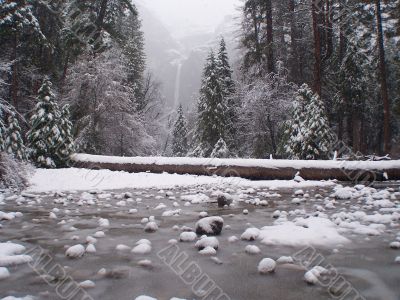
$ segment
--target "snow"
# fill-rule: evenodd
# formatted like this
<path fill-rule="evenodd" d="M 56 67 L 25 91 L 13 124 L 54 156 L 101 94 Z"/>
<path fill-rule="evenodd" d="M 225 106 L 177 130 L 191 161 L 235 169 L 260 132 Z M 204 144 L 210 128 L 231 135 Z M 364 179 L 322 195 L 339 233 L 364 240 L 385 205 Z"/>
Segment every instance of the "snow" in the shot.
<path fill-rule="evenodd" d="M 25 247 L 21 245 L 13 243 L 0 243 L 0 267 L 4 267 L 16 265 L 31 262 L 32 260 L 31 256 L 27 255 L 25 255 L 19 254 L 24 252 L 25 251 Z"/>
<path fill-rule="evenodd" d="M 275 271 L 276 263 L 273 259 L 269 258 L 265 258 L 261 260 L 258 265 L 258 272 L 262 274 L 267 274 Z"/>
<path fill-rule="evenodd" d="M 321 217 L 311 217 L 306 219 L 299 219 L 295 222 L 289 221 L 284 222 L 278 225 L 266 226 L 261 229 L 258 237 L 261 241 L 263 243 L 267 245 L 283 245 L 296 247 L 313 245 L 314 246 L 329 247 L 336 246 L 340 244 L 345 244 L 350 242 L 349 240 L 341 235 L 338 230 L 338 226 L 329 220 Z"/>
<path fill-rule="evenodd" d="M 65 253 L 66 256 L 72 258 L 78 258 L 84 255 L 85 251 L 85 247 L 83 245 L 79 244 L 77 245 L 75 245 L 68 248 Z"/>
<path fill-rule="evenodd" d="M 169 174 L 165 173 L 161 174 L 145 173 L 130 173 L 121 171 L 99 170 L 95 170 L 72 168 L 66 169 L 36 169 L 29 181 L 30 185 L 25 192 L 34 193 L 56 191 L 68 191 L 72 190 L 79 191 L 90 190 L 95 188 L 101 190 L 111 190 L 129 188 L 150 188 L 154 187 L 161 188 L 188 187 L 202 185 L 210 185 L 214 184 L 219 186 L 222 184 L 233 185 L 240 187 L 267 188 L 303 188 L 317 186 L 330 186 L 334 184 L 332 181 L 306 181 L 298 183 L 292 180 L 267 180 L 253 181 L 240 178 L 236 178 L 237 180 L 227 177 L 187 175 Z M 196 203 L 200 199 L 194 199 Z M 200 200 L 206 200 L 205 198 Z M 186 201 L 192 201 L 192 199 Z"/>

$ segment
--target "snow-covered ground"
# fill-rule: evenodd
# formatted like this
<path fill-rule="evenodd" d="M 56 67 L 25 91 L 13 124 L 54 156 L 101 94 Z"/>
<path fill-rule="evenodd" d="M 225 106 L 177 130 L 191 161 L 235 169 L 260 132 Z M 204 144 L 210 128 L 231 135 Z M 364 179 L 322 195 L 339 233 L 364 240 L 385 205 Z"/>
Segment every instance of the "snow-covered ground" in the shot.
<path fill-rule="evenodd" d="M 329 186 L 335 184 L 331 181 L 305 181 L 301 182 L 280 180 L 260 181 L 252 181 L 241 178 L 226 178 L 215 176 L 202 176 L 190 175 L 141 173 L 130 173 L 121 171 L 99 170 L 95 170 L 72 168 L 67 169 L 37 169 L 30 180 L 31 185 L 27 190 L 31 192 L 61 191 L 82 190 L 91 190 L 93 189 L 106 190 L 130 188 L 150 188 L 154 187 L 163 188 L 186 187 L 204 185 L 220 185 L 244 187 L 259 188 L 302 188 L 316 186 Z"/>
<path fill-rule="evenodd" d="M 21 193 L 6 191 L 0 192 L 0 297 L 13 296 L 24 299 L 57 299 L 58 284 L 70 275 L 78 287 L 95 299 L 202 299 L 195 292 L 210 286 L 217 287 L 229 297 L 220 299 L 264 299 L 266 294 L 271 299 L 331 299 L 325 283 L 334 281 L 338 273 L 367 299 L 398 300 L 400 273 L 400 182 L 388 182 L 384 185 L 372 187 L 346 185 L 335 182 L 253 181 L 240 179 L 186 175 L 114 172 L 106 170 L 61 169 L 57 170 L 37 170 L 31 179 L 31 186 Z M 34 272 L 38 267 L 37 249 L 41 249 L 53 263 L 58 263 L 61 269 L 47 274 Z M 190 280 L 190 274 L 195 277 L 208 276 L 211 285 L 202 285 L 194 279 Z M 230 204 L 220 208 L 216 200 L 227 199 Z M 193 272 L 183 272 L 186 266 L 197 266 Z M 311 263 L 309 253 L 310 248 L 317 258 Z M 187 258 L 180 263 L 171 263 L 179 257 Z"/>

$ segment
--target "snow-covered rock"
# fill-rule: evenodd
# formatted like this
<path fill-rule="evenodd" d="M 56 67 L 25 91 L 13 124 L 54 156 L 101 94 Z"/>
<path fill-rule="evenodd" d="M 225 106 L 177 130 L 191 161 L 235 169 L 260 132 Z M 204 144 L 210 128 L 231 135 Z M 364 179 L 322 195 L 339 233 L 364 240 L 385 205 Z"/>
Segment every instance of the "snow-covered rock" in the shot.
<path fill-rule="evenodd" d="M 0 280 L 2 280 L 7 278 L 11 275 L 10 274 L 7 268 L 3 267 L 0 267 Z"/>
<path fill-rule="evenodd" d="M 228 242 L 233 243 L 238 241 L 239 239 L 235 236 L 231 236 L 228 238 Z"/>
<path fill-rule="evenodd" d="M 221 233 L 223 226 L 224 222 L 223 218 L 222 218 L 218 216 L 214 216 L 212 217 L 206 217 L 201 219 L 197 222 L 195 226 L 196 230 L 196 233 L 200 235 L 218 235 Z"/>
<path fill-rule="evenodd" d="M 245 248 L 245 252 L 249 254 L 258 254 L 262 251 L 255 245 L 247 245 Z"/>
<path fill-rule="evenodd" d="M 79 287 L 84 288 L 82 289 L 94 288 L 96 286 L 94 282 L 90 280 L 86 280 L 84 281 L 79 283 Z"/>
<path fill-rule="evenodd" d="M 187 231 L 185 231 L 181 233 L 179 239 L 182 242 L 194 242 L 192 241 L 196 240 L 197 236 L 195 232 Z"/>
<path fill-rule="evenodd" d="M 253 241 L 257 239 L 260 233 L 260 230 L 256 228 L 252 227 L 254 228 L 249 228 L 245 230 L 245 232 L 241 235 L 241 239 L 244 240 Z"/>
<path fill-rule="evenodd" d="M 0 243 L 0 267 L 6 267 L 21 264 L 27 263 L 32 261 L 32 257 L 28 255 L 19 254 L 22 253 L 27 249 L 23 246 L 18 244 L 12 243 Z"/>
<path fill-rule="evenodd" d="M 96 252 L 96 248 L 95 248 L 94 244 L 89 244 L 86 248 L 85 252 L 86 251 L 88 253 L 94 253 Z"/>
<path fill-rule="evenodd" d="M 158 300 L 155 298 L 144 295 L 142 295 L 137 297 L 136 296 L 135 300 Z"/>
<path fill-rule="evenodd" d="M 400 243 L 399 241 L 396 241 L 392 242 L 389 244 L 390 248 L 395 249 L 400 249 Z"/>
<path fill-rule="evenodd" d="M 199 254 L 205 255 L 209 255 L 211 256 L 216 254 L 217 253 L 215 249 L 212 247 L 208 246 L 203 249 L 199 251 Z"/>
<path fill-rule="evenodd" d="M 305 273 L 304 278 L 307 283 L 312 284 L 316 284 L 319 282 L 319 278 L 323 275 L 328 273 L 328 270 L 320 266 L 315 266 L 310 270 Z"/>
<path fill-rule="evenodd" d="M 65 253 L 66 256 L 70 258 L 78 258 L 83 256 L 85 252 L 85 248 L 83 245 L 79 244 L 72 246 L 67 249 Z"/>
<path fill-rule="evenodd" d="M 100 218 L 98 221 L 98 225 L 101 227 L 109 227 L 110 225 L 110 224 L 109 220 L 104 218 Z"/>
<path fill-rule="evenodd" d="M 219 207 L 224 207 L 225 205 L 229 205 L 228 206 L 232 203 L 233 199 L 231 195 L 227 193 L 219 192 L 217 195 L 217 202 Z"/>
<path fill-rule="evenodd" d="M 219 242 L 217 238 L 215 237 L 202 237 L 201 239 L 196 242 L 195 247 L 201 250 L 207 247 L 211 247 L 217 250 L 219 246 Z"/>
<path fill-rule="evenodd" d="M 115 249 L 118 251 L 129 251 L 132 249 L 128 246 L 123 244 L 118 244 Z"/>
<path fill-rule="evenodd" d="M 146 254 L 150 253 L 152 249 L 151 245 L 150 245 L 146 243 L 141 243 L 133 248 L 131 252 L 135 254 Z"/>
<path fill-rule="evenodd" d="M 278 258 L 276 262 L 280 264 L 290 264 L 294 263 L 294 261 L 292 257 L 290 256 L 280 256 L 282 257 Z"/>
<path fill-rule="evenodd" d="M 269 258 L 265 258 L 261 260 L 258 265 L 258 272 L 262 274 L 266 274 L 274 272 L 274 271 L 276 267 L 276 263 L 273 259 Z"/>
<path fill-rule="evenodd" d="M 105 237 L 105 233 L 102 231 L 97 231 L 96 233 L 95 231 L 94 237 L 99 238 Z"/>
<path fill-rule="evenodd" d="M 152 221 L 153 222 L 149 222 L 145 225 L 144 230 L 145 232 L 152 233 L 157 231 L 158 230 L 158 226 L 157 223 Z"/>

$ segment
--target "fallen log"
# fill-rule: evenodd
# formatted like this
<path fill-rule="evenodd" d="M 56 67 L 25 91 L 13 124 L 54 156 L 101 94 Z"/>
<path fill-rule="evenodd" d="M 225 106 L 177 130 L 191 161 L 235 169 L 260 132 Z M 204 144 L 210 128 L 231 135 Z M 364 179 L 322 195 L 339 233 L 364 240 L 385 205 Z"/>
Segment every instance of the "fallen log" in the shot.
<path fill-rule="evenodd" d="M 396 180 L 400 180 L 400 160 L 386 161 L 319 161 L 285 160 L 239 159 L 180 158 L 154 157 L 121 157 L 101 156 L 82 154 L 74 154 L 71 160 L 71 166 L 79 168 L 98 169 L 108 169 L 114 171 L 124 171 L 134 173 L 142 172 L 188 174 L 197 175 L 233 177 L 240 177 L 255 180 L 290 180 L 294 178 L 296 174 L 300 175 L 304 180 L 325 180 L 336 179 L 342 181 L 365 182 L 369 181 Z"/>

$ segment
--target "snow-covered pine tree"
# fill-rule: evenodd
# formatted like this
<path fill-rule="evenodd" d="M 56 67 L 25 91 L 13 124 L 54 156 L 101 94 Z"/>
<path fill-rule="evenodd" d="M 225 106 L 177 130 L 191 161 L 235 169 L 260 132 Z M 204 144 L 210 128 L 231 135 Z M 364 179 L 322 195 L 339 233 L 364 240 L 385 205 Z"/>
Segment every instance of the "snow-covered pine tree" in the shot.
<path fill-rule="evenodd" d="M 59 142 L 56 146 L 56 164 L 58 167 L 67 165 L 71 155 L 75 150 L 74 142 L 73 138 L 72 129 L 72 123 L 70 120 L 70 106 L 67 104 L 62 107 L 58 123 L 60 131 L 60 137 Z"/>
<path fill-rule="evenodd" d="M 213 51 L 211 51 L 207 59 L 203 74 L 202 82 L 198 104 L 198 113 L 196 137 L 198 141 L 198 146 L 201 145 L 202 151 L 206 157 L 210 156 L 214 146 L 220 138 L 225 138 L 227 134 L 227 123 L 228 125 L 227 106 L 225 100 L 223 89 L 224 85 L 219 75 L 219 72 L 215 56 Z"/>
<path fill-rule="evenodd" d="M 286 151 L 292 159 L 320 159 L 327 158 L 333 141 L 333 136 L 331 132 L 323 103 L 318 95 L 313 93 L 307 84 L 303 84 L 298 91 L 298 95 L 294 103 L 292 120 L 288 124 L 288 141 L 286 147 Z"/>
<path fill-rule="evenodd" d="M 178 110 L 178 117 L 174 125 L 173 134 L 173 138 L 172 147 L 173 155 L 178 157 L 182 157 L 186 156 L 188 152 L 187 127 L 187 122 L 185 117 L 183 114 L 183 109 L 181 104 L 180 103 Z"/>
<path fill-rule="evenodd" d="M 305 138 L 304 133 L 304 125 L 306 113 L 305 107 L 307 102 L 313 97 L 312 92 L 306 84 L 303 84 L 300 88 L 293 104 L 292 119 L 287 122 L 287 129 L 286 133 L 288 136 L 288 140 L 285 149 L 291 159 L 302 159 L 303 157 L 302 148 L 303 150 L 303 143 Z"/>
<path fill-rule="evenodd" d="M 215 145 L 210 157 L 215 158 L 226 158 L 230 157 L 230 152 L 225 142 L 221 137 Z"/>
<path fill-rule="evenodd" d="M 238 119 L 237 112 L 239 106 L 236 100 L 239 98 L 234 97 L 235 89 L 235 84 L 232 78 L 232 74 L 233 72 L 230 65 L 226 45 L 225 40 L 222 38 L 220 42 L 220 45 L 217 58 L 216 59 L 217 65 L 222 83 L 222 91 L 227 108 L 227 134 L 225 139 L 228 144 L 230 149 L 234 149 L 237 148 L 236 142 L 237 140 L 236 136 Z"/>
<path fill-rule="evenodd" d="M 61 131 L 58 123 L 60 116 L 60 112 L 58 106 L 54 100 L 55 96 L 52 91 L 52 83 L 46 78 L 38 92 L 39 94 L 37 98 L 38 103 L 36 105 L 33 114 L 30 119 L 30 125 L 31 129 L 27 132 L 28 145 L 31 149 L 31 158 L 36 165 L 40 167 L 51 168 L 55 168 L 56 166 L 55 160 L 57 159 L 56 146 L 61 142 Z"/>
<path fill-rule="evenodd" d="M 13 155 L 17 159 L 22 160 L 26 159 L 26 151 L 24 143 L 21 134 L 21 129 L 19 125 L 18 119 L 16 117 L 14 112 L 10 112 L 6 119 L 5 134 L 5 151 L 9 154 Z"/>
<path fill-rule="evenodd" d="M 320 97 L 316 93 L 311 97 L 310 101 L 306 107 L 307 112 L 306 117 L 304 124 L 304 132 L 305 138 L 302 147 L 303 157 L 308 160 L 317 159 L 324 159 L 328 158 L 334 140 L 333 135 L 330 128 L 329 123 L 325 109 L 325 107 Z"/>

